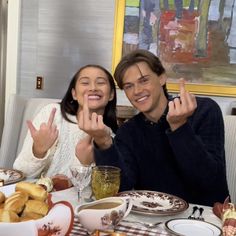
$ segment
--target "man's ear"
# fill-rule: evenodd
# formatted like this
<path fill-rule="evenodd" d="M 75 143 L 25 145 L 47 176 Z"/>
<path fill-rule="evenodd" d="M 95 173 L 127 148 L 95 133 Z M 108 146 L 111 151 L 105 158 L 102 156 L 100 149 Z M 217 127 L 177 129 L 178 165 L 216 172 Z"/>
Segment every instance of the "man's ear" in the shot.
<path fill-rule="evenodd" d="M 164 86 L 162 85 L 166 84 L 167 78 L 167 76 L 164 72 L 163 74 L 159 76 L 161 86 Z"/>

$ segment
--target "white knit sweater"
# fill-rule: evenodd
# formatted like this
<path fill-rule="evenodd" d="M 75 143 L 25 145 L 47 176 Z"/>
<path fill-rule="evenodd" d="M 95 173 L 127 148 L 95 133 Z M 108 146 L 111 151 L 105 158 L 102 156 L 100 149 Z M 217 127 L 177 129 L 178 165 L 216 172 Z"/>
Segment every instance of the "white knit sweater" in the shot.
<path fill-rule="evenodd" d="M 42 173 L 46 176 L 52 176 L 56 174 L 64 174 L 71 178 L 69 167 L 76 164 L 82 165 L 75 154 L 75 149 L 76 145 L 80 140 L 86 136 L 85 132 L 79 129 L 76 118 L 75 116 L 69 115 L 68 116 L 72 121 L 76 122 L 75 124 L 67 121 L 62 117 L 59 104 L 53 103 L 54 104 L 49 104 L 42 108 L 33 121 L 34 126 L 39 129 L 41 123 L 49 121 L 48 120 L 51 112 L 54 107 L 57 109 L 54 120 L 54 123 L 59 131 L 58 139 L 56 140 L 54 144 L 48 151 L 45 157 L 41 159 L 35 157 L 32 151 L 33 140 L 29 131 L 27 133 L 22 149 L 14 163 L 13 167 L 25 173 L 27 177 L 32 178 L 39 177 Z"/>

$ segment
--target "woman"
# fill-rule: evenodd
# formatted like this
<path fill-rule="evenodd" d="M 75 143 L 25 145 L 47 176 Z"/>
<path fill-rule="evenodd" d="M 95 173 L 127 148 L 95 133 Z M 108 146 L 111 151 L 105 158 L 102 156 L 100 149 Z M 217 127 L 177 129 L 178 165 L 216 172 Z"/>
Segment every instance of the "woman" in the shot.
<path fill-rule="evenodd" d="M 60 104 L 50 104 L 44 107 L 38 114 L 33 121 L 27 121 L 29 131 L 24 141 L 23 147 L 19 155 L 15 161 L 13 167 L 25 173 L 27 177 L 32 178 L 39 177 L 42 173 L 47 176 L 52 176 L 58 174 L 63 174 L 71 177 L 69 167 L 78 164 L 92 164 L 93 160 L 93 139 L 78 127 L 78 120 L 85 104 L 89 111 L 90 117 L 98 116 L 103 117 L 104 127 L 110 127 L 113 133 L 117 131 L 116 110 L 116 91 L 113 78 L 109 72 L 101 66 L 95 65 L 88 65 L 81 68 L 74 76 L 71 81 L 68 89 Z"/>

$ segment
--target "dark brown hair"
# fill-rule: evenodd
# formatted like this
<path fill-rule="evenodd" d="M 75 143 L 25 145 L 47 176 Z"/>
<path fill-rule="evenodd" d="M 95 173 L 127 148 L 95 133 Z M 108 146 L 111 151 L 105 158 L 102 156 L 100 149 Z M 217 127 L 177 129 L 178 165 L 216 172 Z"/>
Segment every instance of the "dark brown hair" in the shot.
<path fill-rule="evenodd" d="M 63 118 L 69 122 L 74 123 L 74 122 L 69 119 L 67 114 L 76 115 L 78 110 L 79 106 L 78 102 L 73 99 L 72 94 L 72 89 L 75 89 L 76 83 L 82 70 L 86 68 L 92 67 L 93 68 L 97 68 L 103 71 L 107 76 L 111 89 L 112 92 L 113 90 L 114 95 L 113 99 L 110 101 L 108 103 L 105 107 L 103 118 L 103 122 L 112 129 L 112 130 L 115 134 L 117 129 L 118 128 L 116 114 L 116 102 L 117 100 L 116 89 L 113 77 L 112 76 L 106 69 L 101 66 L 91 64 L 80 68 L 75 74 L 72 79 L 65 95 L 60 104 L 61 110 L 61 111 Z"/>
<path fill-rule="evenodd" d="M 118 64 L 116 68 L 114 73 L 114 77 L 120 89 L 123 89 L 123 78 L 125 73 L 127 69 L 135 64 L 140 62 L 144 62 L 148 65 L 151 70 L 159 76 L 165 73 L 165 69 L 162 64 L 159 58 L 152 53 L 146 50 L 138 49 L 139 50 L 135 50 L 128 54 L 124 56 Z M 168 93 L 167 91 L 166 84 L 162 85 L 166 97 L 168 97 Z"/>

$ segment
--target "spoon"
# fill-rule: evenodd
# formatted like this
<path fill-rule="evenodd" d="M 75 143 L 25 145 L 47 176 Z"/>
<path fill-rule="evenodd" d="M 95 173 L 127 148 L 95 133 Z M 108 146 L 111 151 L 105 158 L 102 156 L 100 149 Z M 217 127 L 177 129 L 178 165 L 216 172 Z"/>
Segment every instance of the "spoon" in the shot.
<path fill-rule="evenodd" d="M 164 222 L 147 223 L 147 222 L 132 221 L 126 220 L 122 220 L 122 222 L 138 224 L 142 225 L 147 228 L 154 228 L 161 224 L 162 223 Z"/>

